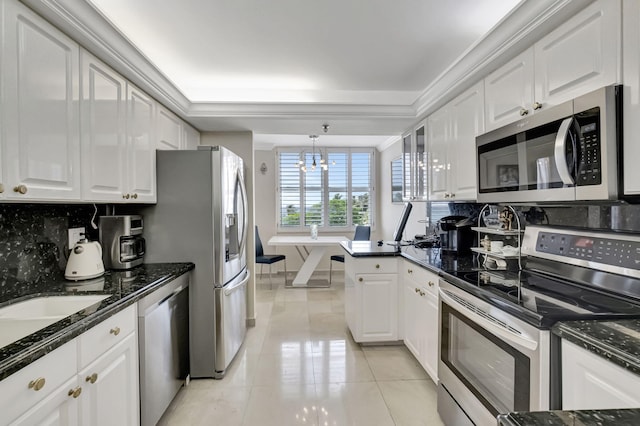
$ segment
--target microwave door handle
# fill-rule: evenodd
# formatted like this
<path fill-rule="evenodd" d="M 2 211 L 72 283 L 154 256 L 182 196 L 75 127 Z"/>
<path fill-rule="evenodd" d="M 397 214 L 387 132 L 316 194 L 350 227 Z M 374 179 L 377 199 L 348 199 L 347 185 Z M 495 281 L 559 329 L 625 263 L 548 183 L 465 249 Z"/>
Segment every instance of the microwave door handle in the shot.
<path fill-rule="evenodd" d="M 570 172 L 566 159 L 566 145 L 571 125 L 573 121 L 573 117 L 569 117 L 562 122 L 560 126 L 555 140 L 554 157 L 555 162 L 558 173 L 561 180 L 565 185 L 573 186 L 575 182 Z"/>

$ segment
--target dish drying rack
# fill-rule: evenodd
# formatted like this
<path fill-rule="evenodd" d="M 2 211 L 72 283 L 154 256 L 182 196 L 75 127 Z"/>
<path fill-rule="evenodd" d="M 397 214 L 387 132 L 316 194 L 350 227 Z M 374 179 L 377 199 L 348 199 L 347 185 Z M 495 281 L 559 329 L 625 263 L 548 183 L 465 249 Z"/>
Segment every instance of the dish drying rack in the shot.
<path fill-rule="evenodd" d="M 498 221 L 497 227 L 495 223 L 487 226 L 485 212 L 493 205 L 487 204 L 481 210 L 478 219 L 478 226 L 470 228 L 478 234 L 478 242 L 483 241 L 483 235 L 486 236 L 492 235 L 497 236 L 501 236 L 503 240 L 515 240 L 517 252 L 512 255 L 507 255 L 486 249 L 485 247 L 472 247 L 471 250 L 477 254 L 479 261 L 481 256 L 485 257 L 481 263 L 485 270 L 492 271 L 492 270 L 503 271 L 519 272 L 523 270 L 522 263 L 523 256 L 521 251 L 523 230 L 521 224 L 519 216 L 513 207 L 509 205 L 505 205 L 501 213 L 507 213 L 512 215 L 512 220 L 508 220 L 504 222 Z M 486 265 L 488 259 L 499 260 L 503 260 L 506 266 L 500 267 L 490 268 Z M 514 222 L 518 226 L 513 230 Z"/>

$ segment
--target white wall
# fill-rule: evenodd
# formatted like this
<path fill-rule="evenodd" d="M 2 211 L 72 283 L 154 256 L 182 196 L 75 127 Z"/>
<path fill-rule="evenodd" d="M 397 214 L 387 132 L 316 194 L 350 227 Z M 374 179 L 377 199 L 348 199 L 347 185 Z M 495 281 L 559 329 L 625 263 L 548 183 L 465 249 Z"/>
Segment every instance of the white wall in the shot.
<path fill-rule="evenodd" d="M 248 202 L 248 228 L 249 232 L 247 244 L 247 264 L 251 274 L 251 278 L 248 285 L 247 292 L 247 318 L 250 322 L 255 323 L 255 273 L 254 268 L 255 260 L 254 226 L 255 184 L 253 138 L 253 132 L 202 132 L 200 140 L 200 145 L 224 146 L 243 158 L 244 162 L 246 187 Z"/>
<path fill-rule="evenodd" d="M 379 200 L 378 228 L 376 238 L 381 239 L 388 240 L 392 239 L 393 233 L 403 210 L 404 204 L 395 204 L 391 202 L 391 161 L 402 155 L 402 143 L 400 138 L 394 143 L 379 154 L 378 194 Z M 416 234 L 425 234 L 425 224 L 418 221 L 426 219 L 426 202 L 414 202 L 411 214 L 403 235 L 403 239 L 413 239 Z"/>

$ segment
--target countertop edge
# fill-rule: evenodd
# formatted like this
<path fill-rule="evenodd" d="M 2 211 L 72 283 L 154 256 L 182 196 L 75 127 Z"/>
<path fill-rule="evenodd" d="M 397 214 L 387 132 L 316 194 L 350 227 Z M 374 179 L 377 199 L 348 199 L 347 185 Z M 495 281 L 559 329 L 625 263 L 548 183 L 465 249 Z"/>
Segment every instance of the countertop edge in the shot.
<path fill-rule="evenodd" d="M 0 381 L 19 371 L 25 367 L 100 323 L 109 317 L 123 310 L 172 281 L 194 269 L 195 265 L 191 263 L 183 262 L 174 265 L 183 265 L 178 271 L 167 274 L 121 299 L 115 301 L 84 318 L 74 321 L 60 330 L 33 344 L 0 363 Z"/>

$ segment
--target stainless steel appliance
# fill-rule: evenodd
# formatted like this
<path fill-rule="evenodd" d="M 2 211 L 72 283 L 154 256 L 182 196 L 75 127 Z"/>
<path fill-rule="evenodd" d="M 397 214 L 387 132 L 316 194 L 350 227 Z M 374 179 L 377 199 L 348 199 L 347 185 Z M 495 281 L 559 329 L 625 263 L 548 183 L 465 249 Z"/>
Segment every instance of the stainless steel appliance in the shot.
<path fill-rule="evenodd" d="M 477 137 L 476 142 L 478 169 L 478 202 L 492 203 L 497 202 L 533 202 L 616 199 L 618 194 L 618 148 L 621 144 L 622 132 L 621 119 L 622 115 L 621 86 L 608 86 L 524 118 L 516 122 Z"/>
<path fill-rule="evenodd" d="M 138 302 L 138 335 L 140 366 L 140 380 L 141 426 L 155 426 L 189 375 L 189 333 L 188 320 L 189 316 L 188 293 L 189 279 L 187 274 L 176 279 Z"/>
<path fill-rule="evenodd" d="M 441 250 L 441 254 L 446 255 L 454 255 L 471 253 L 471 248 L 474 244 L 476 233 L 472 231 L 471 226 L 474 224 L 472 220 L 465 216 L 446 216 L 439 220 L 437 224 Z"/>
<path fill-rule="evenodd" d="M 109 269 L 130 269 L 143 263 L 143 259 L 146 251 L 146 244 L 143 235 L 143 218 L 139 215 L 117 215 L 115 216 L 101 216 L 99 222 L 99 238 L 103 248 L 103 252 L 102 256 L 105 267 Z"/>
<path fill-rule="evenodd" d="M 445 424 L 495 424 L 497 414 L 514 411 L 535 411 L 561 408 L 559 341 L 549 332 L 554 323 L 561 320 L 628 318 L 640 318 L 640 237 L 636 234 L 609 233 L 535 226 L 527 226 L 521 250 L 528 256 L 526 269 L 518 273 L 473 270 L 450 272 L 440 283 L 440 344 L 438 410 Z"/>
<path fill-rule="evenodd" d="M 190 289 L 190 365 L 192 377 L 222 377 L 243 341 L 246 333 L 246 287 L 250 277 L 246 265 L 246 244 L 248 236 L 247 202 L 242 158 L 222 147 L 203 146 L 191 151 L 157 151 L 157 181 L 158 201 L 156 206 L 149 206 L 144 211 L 147 240 L 147 260 L 153 262 L 191 261 L 195 263 Z"/>

